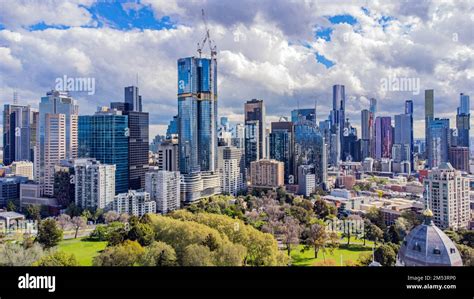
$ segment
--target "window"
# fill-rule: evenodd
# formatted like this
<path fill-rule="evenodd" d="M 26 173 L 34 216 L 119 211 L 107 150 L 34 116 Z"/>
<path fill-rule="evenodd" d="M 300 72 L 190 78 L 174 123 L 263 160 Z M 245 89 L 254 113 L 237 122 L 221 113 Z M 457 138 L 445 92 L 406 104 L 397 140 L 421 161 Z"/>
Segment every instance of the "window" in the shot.
<path fill-rule="evenodd" d="M 433 250 L 433 254 L 441 255 L 439 254 L 441 254 L 441 250 L 438 248 L 434 248 Z"/>

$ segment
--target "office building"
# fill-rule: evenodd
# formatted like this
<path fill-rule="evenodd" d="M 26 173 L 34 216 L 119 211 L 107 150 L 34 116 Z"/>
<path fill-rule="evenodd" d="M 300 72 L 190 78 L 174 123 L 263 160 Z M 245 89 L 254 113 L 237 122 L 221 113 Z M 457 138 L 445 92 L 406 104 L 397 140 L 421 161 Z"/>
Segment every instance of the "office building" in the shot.
<path fill-rule="evenodd" d="M 266 150 L 267 152 L 266 143 L 266 123 L 265 116 L 266 118 L 265 108 L 263 100 L 252 99 L 252 100 L 246 102 L 244 111 L 245 115 L 245 124 L 252 124 L 258 127 L 258 135 L 254 135 L 258 138 L 258 156 L 257 160 L 260 159 L 266 158 Z"/>
<path fill-rule="evenodd" d="M 124 88 L 124 96 L 125 102 L 128 106 L 128 110 L 131 111 L 142 112 L 142 98 L 140 94 L 139 96 L 139 88 L 136 86 L 129 86 Z"/>
<path fill-rule="evenodd" d="M 179 147 L 177 139 L 169 139 L 162 141 L 158 144 L 156 153 L 158 158 L 157 165 L 159 170 L 174 171 L 179 171 L 179 164 L 178 155 Z"/>
<path fill-rule="evenodd" d="M 430 89 L 431 90 L 425 90 L 425 136 L 426 152 L 426 156 L 428 159 L 432 155 L 431 150 L 430 126 L 430 122 L 434 119 L 434 90 Z"/>
<path fill-rule="evenodd" d="M 465 147 L 450 147 L 449 150 L 449 161 L 452 166 L 456 169 L 460 171 L 467 172 L 469 172 L 469 148 Z"/>
<path fill-rule="evenodd" d="M 331 127 L 332 134 L 336 134 L 336 138 L 331 139 L 331 149 L 334 153 L 331 160 L 331 165 L 337 165 L 338 161 L 342 159 L 343 130 L 345 121 L 345 85 L 333 85 L 333 106 L 330 115 L 331 124 L 332 128 Z"/>
<path fill-rule="evenodd" d="M 361 148 L 361 158 L 364 159 L 368 157 L 373 157 L 374 154 L 372 152 L 374 136 L 374 118 L 372 112 L 366 109 L 361 111 Z"/>
<path fill-rule="evenodd" d="M 258 121 L 248 121 L 245 125 L 245 165 L 248 170 L 252 161 L 257 161 L 262 159 L 260 148 L 260 126 Z"/>
<path fill-rule="evenodd" d="M 294 131 L 292 122 L 271 122 L 271 128 L 272 130 L 270 134 L 270 158 L 284 163 L 285 177 L 285 183 L 289 183 L 289 182 L 294 180 L 293 164 L 294 160 Z"/>
<path fill-rule="evenodd" d="M 291 111 L 291 121 L 292 123 L 296 123 L 299 121 L 307 121 L 311 122 L 316 123 L 316 109 L 314 108 L 308 108 L 304 109 L 296 109 Z"/>
<path fill-rule="evenodd" d="M 46 196 L 53 196 L 54 170 L 54 166 L 64 159 L 73 159 L 77 157 L 78 145 L 78 106 L 75 100 L 70 97 L 67 92 L 53 91 L 47 92 L 46 97 L 42 97 L 39 106 L 39 111 L 34 164 L 35 180 L 39 183 L 41 190 Z"/>
<path fill-rule="evenodd" d="M 112 164 L 116 166 L 115 185 L 115 190 L 117 194 L 129 191 L 129 140 L 130 136 L 128 116 L 117 110 L 105 108 L 99 108 L 95 114 L 90 116 L 84 115 L 79 117 L 79 157 L 84 158 L 93 158 L 104 164 Z"/>
<path fill-rule="evenodd" d="M 114 200 L 115 192 L 115 184 L 116 166 L 112 165 L 102 164 L 98 161 L 94 159 L 76 159 L 74 163 L 75 181 L 75 205 L 83 209 L 88 209 L 92 210 L 99 209 L 107 210 L 112 208 L 112 204 Z"/>
<path fill-rule="evenodd" d="M 150 198 L 150 194 L 146 192 L 139 192 L 134 190 L 130 190 L 126 193 L 121 193 L 115 196 L 112 206 L 112 210 L 119 214 L 123 213 L 139 217 L 149 213 L 156 213 L 156 202 Z"/>
<path fill-rule="evenodd" d="M 156 211 L 159 213 L 166 214 L 171 211 L 176 210 L 180 208 L 180 191 L 181 177 L 179 171 L 172 171 L 161 170 L 157 171 L 153 171 L 146 173 L 145 187 L 145 191 L 150 194 L 150 199 L 156 202 Z"/>
<path fill-rule="evenodd" d="M 36 140 L 38 115 L 38 111 L 29 106 L 12 104 L 5 104 L 3 114 L 3 165 L 9 165 L 14 161 L 33 161 L 34 157 L 34 147 L 36 144 Z"/>
<path fill-rule="evenodd" d="M 428 175 L 423 181 L 425 189 L 425 204 L 434 214 L 433 220 L 436 225 L 443 230 L 449 228 L 455 230 L 467 228 L 470 220 L 469 191 L 469 179 L 461 175 L 460 171 L 454 169 L 450 163 L 443 162 L 437 167 L 431 170 Z"/>
<path fill-rule="evenodd" d="M 19 176 L 27 177 L 30 180 L 34 180 L 33 165 L 33 163 L 29 161 L 14 161 L 11 165 L 11 171 L 14 175 Z"/>
<path fill-rule="evenodd" d="M 393 141 L 393 128 L 391 124 L 391 117 L 377 117 L 375 123 L 375 153 L 376 159 L 391 158 L 391 154 Z"/>
<path fill-rule="evenodd" d="M 440 119 L 436 118 L 431 120 L 430 119 L 429 131 L 427 145 L 429 155 L 428 158 L 428 167 L 433 168 L 438 167 L 442 163 L 448 162 L 449 149 L 449 131 L 450 133 L 449 124 L 449 119 Z"/>
<path fill-rule="evenodd" d="M 460 105 L 457 110 L 456 120 L 457 142 L 457 146 L 470 148 L 470 134 L 469 136 L 470 128 L 470 100 L 468 95 L 461 93 L 460 96 Z"/>
<path fill-rule="evenodd" d="M 27 182 L 28 178 L 20 176 L 12 176 L 10 177 L 4 177 L 0 178 L 0 208 L 6 207 L 9 202 L 13 202 L 17 207 L 18 205 L 20 194 L 20 185 Z"/>

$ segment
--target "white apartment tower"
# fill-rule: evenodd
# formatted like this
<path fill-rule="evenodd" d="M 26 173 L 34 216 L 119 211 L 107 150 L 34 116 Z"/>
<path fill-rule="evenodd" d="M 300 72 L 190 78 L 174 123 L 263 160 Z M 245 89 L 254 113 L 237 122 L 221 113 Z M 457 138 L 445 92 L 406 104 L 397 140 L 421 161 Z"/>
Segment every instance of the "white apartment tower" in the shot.
<path fill-rule="evenodd" d="M 94 159 L 77 159 L 74 161 L 75 183 L 75 202 L 78 207 L 93 209 L 111 209 L 115 194 L 115 178 L 116 166 L 112 165 L 102 164 L 98 161 Z"/>
<path fill-rule="evenodd" d="M 436 226 L 442 229 L 450 228 L 456 230 L 463 228 L 467 228 L 469 223 L 470 218 L 469 179 L 462 176 L 460 172 L 452 167 L 450 163 L 441 163 L 438 167 L 433 169 L 429 172 L 428 177 L 424 179 L 425 195 L 425 201 L 426 207 L 430 209 L 434 215 L 433 219 Z"/>
<path fill-rule="evenodd" d="M 179 171 L 172 171 L 161 170 L 157 171 L 151 172 L 146 173 L 145 180 L 145 191 L 150 194 L 150 198 L 156 202 L 156 211 L 160 213 L 165 214 L 171 211 L 176 210 L 180 208 L 180 189 L 181 177 Z"/>

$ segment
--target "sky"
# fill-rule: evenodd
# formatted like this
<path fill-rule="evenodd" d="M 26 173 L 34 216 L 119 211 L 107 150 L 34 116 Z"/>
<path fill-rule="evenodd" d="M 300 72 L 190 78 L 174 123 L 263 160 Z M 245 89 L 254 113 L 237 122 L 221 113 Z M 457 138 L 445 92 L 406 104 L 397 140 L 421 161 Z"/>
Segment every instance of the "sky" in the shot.
<path fill-rule="evenodd" d="M 123 101 L 123 87 L 138 84 L 143 100 L 144 110 L 150 112 L 150 140 L 157 134 L 163 134 L 172 116 L 177 114 L 177 58 L 197 56 L 197 43 L 204 38 L 205 28 L 201 12 L 203 8 L 212 39 L 217 48 L 219 116 L 227 116 L 232 123 L 243 122 L 244 101 L 255 98 L 264 100 L 269 122 L 276 121 L 282 116 L 289 116 L 292 109 L 317 107 L 317 120 L 327 119 L 332 103 L 332 85 L 343 84 L 346 90 L 346 115 L 355 127 L 359 127 L 361 110 L 369 108 L 369 97 L 378 99 L 377 115 L 388 116 L 403 113 L 405 99 L 414 101 L 415 137 L 424 137 L 424 89 L 435 89 L 435 116 L 450 118 L 451 127 L 455 127 L 455 115 L 460 93 L 474 96 L 474 5 L 470 0 L 448 1 L 403 1 L 374 1 L 206 0 L 197 1 L 185 0 L 97 1 L 87 0 L 53 1 L 20 1 L 0 0 L 0 104 L 12 103 L 13 91 L 18 93 L 19 102 L 37 107 L 41 96 L 56 86 L 58 78 L 89 78 L 95 81 L 94 92 L 75 91 L 70 94 L 78 100 L 80 114 L 93 114 L 99 106 L 108 106 L 111 101 Z M 406 88 L 397 88 L 396 82 L 413 83 Z M 204 56 L 209 54 L 208 48 L 204 47 Z"/>

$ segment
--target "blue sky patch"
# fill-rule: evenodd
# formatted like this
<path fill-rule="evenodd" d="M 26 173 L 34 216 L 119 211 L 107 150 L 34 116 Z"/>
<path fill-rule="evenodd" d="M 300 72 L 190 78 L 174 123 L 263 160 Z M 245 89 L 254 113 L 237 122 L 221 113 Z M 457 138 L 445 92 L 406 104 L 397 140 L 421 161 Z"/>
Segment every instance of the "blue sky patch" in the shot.
<path fill-rule="evenodd" d="M 66 30 L 70 28 L 70 26 L 60 25 L 49 25 L 42 21 L 42 22 L 29 26 L 28 29 L 30 31 L 40 31 L 52 28 L 55 29 Z"/>
<path fill-rule="evenodd" d="M 316 52 L 316 58 L 317 62 L 322 64 L 325 65 L 326 68 L 328 68 L 332 67 L 335 63 L 332 61 L 328 59 L 324 56 Z"/>
<path fill-rule="evenodd" d="M 328 20 L 333 24 L 337 24 L 346 23 L 352 25 L 356 24 L 358 22 L 356 18 L 350 15 L 346 14 L 342 15 L 337 15 L 329 17 Z"/>
<path fill-rule="evenodd" d="M 327 27 L 329 28 L 318 28 L 315 35 L 317 38 L 321 38 L 327 41 L 330 41 L 331 39 L 331 33 L 333 32 L 333 28 Z"/>

